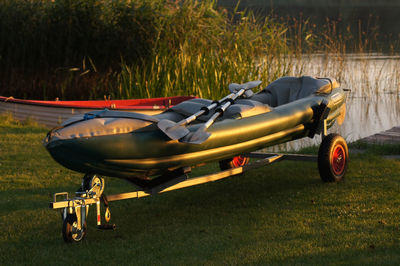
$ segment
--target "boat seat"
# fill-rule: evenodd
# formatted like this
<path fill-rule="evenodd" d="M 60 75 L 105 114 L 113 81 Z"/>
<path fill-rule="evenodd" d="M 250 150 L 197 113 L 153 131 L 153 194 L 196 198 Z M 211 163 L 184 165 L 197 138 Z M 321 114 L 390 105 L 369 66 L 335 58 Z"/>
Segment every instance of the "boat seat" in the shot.
<path fill-rule="evenodd" d="M 256 115 L 262 113 L 268 112 L 272 109 L 269 106 L 257 101 L 252 100 L 248 99 L 237 99 L 235 103 L 228 108 L 220 119 L 224 119 L 231 118 L 237 119 Z M 205 107 L 213 103 L 213 101 L 205 99 L 196 98 L 181 103 L 171 108 L 167 111 L 163 113 L 155 116 L 159 119 L 168 119 L 172 121 L 178 121 L 195 113 L 199 111 L 203 107 Z M 207 115 L 200 116 L 197 120 L 205 122 L 214 114 L 215 108 Z"/>
<path fill-rule="evenodd" d="M 187 117 L 197 112 L 203 107 L 205 107 L 211 104 L 212 104 L 213 101 L 211 100 L 199 98 L 195 98 L 178 104 L 169 109 L 170 110 Z"/>
<path fill-rule="evenodd" d="M 339 87 L 339 83 L 335 79 L 331 78 L 314 78 L 310 76 L 304 76 L 300 77 L 283 77 L 271 83 L 264 89 L 258 93 L 254 94 L 251 98 L 253 100 L 259 101 L 272 107 L 283 105 L 308 96 L 312 94 L 321 94 L 330 93 L 333 88 Z"/>
<path fill-rule="evenodd" d="M 199 111 L 202 107 L 210 105 L 213 102 L 210 100 L 198 98 L 195 98 L 190 100 L 182 102 L 159 114 L 158 114 L 154 116 L 160 120 L 167 119 L 171 121 L 177 122 Z M 210 117 L 208 116 L 203 116 L 199 117 L 199 121 L 200 120 L 204 119 L 204 117 Z"/>

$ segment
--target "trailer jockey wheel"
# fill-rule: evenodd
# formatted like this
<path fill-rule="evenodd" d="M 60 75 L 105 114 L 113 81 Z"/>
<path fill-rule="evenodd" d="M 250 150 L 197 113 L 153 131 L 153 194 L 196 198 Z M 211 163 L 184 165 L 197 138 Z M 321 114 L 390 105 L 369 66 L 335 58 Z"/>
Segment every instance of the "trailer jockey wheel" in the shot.
<path fill-rule="evenodd" d="M 249 163 L 250 158 L 242 155 L 240 155 L 229 159 L 223 160 L 219 162 L 220 168 L 221 170 L 225 170 L 240 167 L 245 165 Z"/>
<path fill-rule="evenodd" d="M 325 182 L 337 182 L 343 179 L 347 169 L 348 159 L 348 149 L 346 141 L 340 135 L 336 134 L 330 134 L 324 138 L 320 146 L 318 156 L 318 167 L 321 179 Z"/>
<path fill-rule="evenodd" d="M 74 241 L 77 242 L 81 241 L 85 236 L 86 234 L 86 220 L 82 229 L 83 230 L 79 230 L 77 224 L 77 219 L 76 214 L 67 214 L 63 222 L 62 232 L 63 238 L 65 242 L 70 243 Z"/>

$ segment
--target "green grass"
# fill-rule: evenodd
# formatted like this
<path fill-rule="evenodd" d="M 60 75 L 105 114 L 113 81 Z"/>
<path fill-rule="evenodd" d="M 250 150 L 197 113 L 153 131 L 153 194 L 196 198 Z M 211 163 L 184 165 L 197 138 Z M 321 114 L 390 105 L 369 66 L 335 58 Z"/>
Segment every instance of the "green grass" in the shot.
<path fill-rule="evenodd" d="M 68 170 L 55 163 L 40 142 L 48 130 L 32 123 L 22 124 L 2 115 L 0 122 L 0 251 L 0 265 L 23 264 L 67 264 L 71 265 L 92 264 L 176 265 L 197 264 L 219 265 L 224 264 L 319 264 L 349 264 L 392 265 L 400 263 L 400 160 L 385 160 L 372 150 L 364 154 L 350 155 L 350 163 L 345 182 L 329 184 L 321 183 L 315 163 L 283 162 L 250 171 L 241 176 L 145 198 L 115 202 L 111 203 L 112 222 L 117 224 L 117 231 L 98 231 L 95 226 L 95 212 L 92 206 L 89 215 L 87 237 L 80 243 L 64 244 L 61 234 L 61 221 L 59 213 L 47 208 L 53 193 L 64 191 L 74 192 L 80 184 L 81 175 Z M 131 189 L 124 181 L 106 178 L 106 192 L 114 193 Z M 214 171 L 217 166 L 211 165 L 203 171 Z"/>

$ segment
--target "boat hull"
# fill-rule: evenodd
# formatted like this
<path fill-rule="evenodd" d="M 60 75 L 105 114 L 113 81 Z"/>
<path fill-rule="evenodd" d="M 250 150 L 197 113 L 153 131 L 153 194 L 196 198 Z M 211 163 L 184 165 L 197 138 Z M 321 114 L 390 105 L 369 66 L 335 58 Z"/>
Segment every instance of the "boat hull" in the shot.
<path fill-rule="evenodd" d="M 326 119 L 327 125 L 331 126 L 340 114 L 340 110 L 345 101 L 343 89 L 337 88 L 327 95 L 314 95 L 277 107 L 272 111 L 240 119 L 226 119 L 215 123 L 207 130 L 211 134 L 210 138 L 201 144 L 192 144 L 169 139 L 163 132 L 158 129 L 155 123 L 149 123 L 145 126 L 127 133 L 67 139 L 52 140 L 48 138 L 45 145 L 54 159 L 67 168 L 84 173 L 90 173 L 123 178 L 127 179 L 140 186 L 146 186 L 146 182 L 150 181 L 158 176 L 182 167 L 195 165 L 199 163 L 224 159 L 270 146 L 305 137 L 310 136 L 310 132 L 315 132 L 316 128 L 321 123 L 315 123 L 319 108 L 325 103 L 329 109 L 329 113 Z M 186 127 L 193 133 L 199 128 L 200 123 Z"/>

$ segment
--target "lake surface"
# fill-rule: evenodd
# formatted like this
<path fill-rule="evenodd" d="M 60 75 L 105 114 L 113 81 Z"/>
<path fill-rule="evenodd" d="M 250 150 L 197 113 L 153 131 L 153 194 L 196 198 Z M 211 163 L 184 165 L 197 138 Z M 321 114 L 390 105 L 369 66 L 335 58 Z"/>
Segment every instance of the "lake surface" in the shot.
<path fill-rule="evenodd" d="M 400 126 L 400 56 L 390 56 L 379 54 L 372 54 L 366 55 L 362 54 L 354 55 L 351 54 L 344 57 L 338 57 L 334 55 L 318 55 L 304 56 L 296 61 L 291 71 L 290 75 L 309 75 L 317 77 L 334 77 L 341 83 L 342 87 L 352 90 L 347 94 L 346 113 L 346 119 L 340 127 L 336 124 L 327 132 L 332 133 L 339 133 L 349 142 L 389 129 L 395 126 Z M 302 147 L 313 145 L 319 145 L 321 140 L 320 136 L 317 136 L 313 139 L 307 139 L 291 142 L 286 145 L 282 145 L 277 149 L 298 149 Z"/>
<path fill-rule="evenodd" d="M 363 26 L 363 31 L 377 31 L 381 37 L 391 35 L 396 39 L 400 33 L 400 1 L 386 0 L 338 0 L 334 1 L 330 0 L 259 0 L 241 0 L 239 3 L 239 10 L 251 10 L 256 14 L 260 16 L 271 15 L 282 18 L 310 19 L 311 22 L 320 25 L 324 25 L 327 18 L 339 22 L 338 26 L 345 32 L 349 24 L 354 29 L 358 29 L 359 21 Z M 226 0 L 219 0 L 216 5 L 232 10 L 236 7 L 238 1 Z"/>

